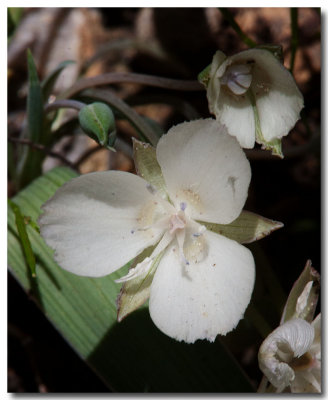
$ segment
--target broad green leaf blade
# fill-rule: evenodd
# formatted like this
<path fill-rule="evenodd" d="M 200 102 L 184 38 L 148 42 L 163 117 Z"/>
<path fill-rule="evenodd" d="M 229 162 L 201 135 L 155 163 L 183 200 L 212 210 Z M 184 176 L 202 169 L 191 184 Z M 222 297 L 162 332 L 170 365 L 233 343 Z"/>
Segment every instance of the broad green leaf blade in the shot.
<path fill-rule="evenodd" d="M 128 266 L 115 273 L 102 278 L 90 278 L 80 277 L 63 270 L 53 261 L 52 252 L 46 245 L 36 230 L 28 224 L 27 229 L 33 251 L 36 257 L 37 278 L 31 280 L 18 237 L 13 212 L 9 208 L 8 257 L 10 270 L 27 292 L 33 296 L 47 317 L 81 357 L 87 362 L 114 391 L 127 392 L 249 392 L 254 390 L 246 377 L 227 349 L 221 344 L 219 339 L 214 343 L 199 341 L 192 345 L 178 342 L 161 333 L 151 321 L 148 310 L 144 308 L 131 314 L 120 323 L 116 321 L 116 299 L 121 286 L 113 281 L 128 272 Z M 23 215 L 28 215 L 34 223 L 39 216 L 41 205 L 52 196 L 58 187 L 76 175 L 73 171 L 62 167 L 53 170 L 36 180 L 12 199 L 20 208 Z"/>
<path fill-rule="evenodd" d="M 283 227 L 283 224 L 280 222 L 274 221 L 248 211 L 242 211 L 238 218 L 229 224 L 226 225 L 210 223 L 201 221 L 200 223 L 206 226 L 207 229 L 227 237 L 240 243 L 250 243 L 261 239 L 268 235 L 274 231 Z"/>
<path fill-rule="evenodd" d="M 69 65 L 73 64 L 76 62 L 72 60 L 67 60 L 62 62 L 41 82 L 43 97 L 46 101 L 50 95 L 58 77 L 63 70 L 65 68 Z"/>
<path fill-rule="evenodd" d="M 136 170 L 139 176 L 143 178 L 157 189 L 162 197 L 165 199 L 168 197 L 166 190 L 166 185 L 162 173 L 161 169 L 157 161 L 155 148 L 149 144 L 133 139 L 133 156 Z"/>
<path fill-rule="evenodd" d="M 294 284 L 287 300 L 281 320 L 281 324 L 293 318 L 300 318 L 305 320 L 310 323 L 312 322 L 318 300 L 320 287 L 320 275 L 311 265 L 311 261 L 308 260 L 303 271 Z"/>

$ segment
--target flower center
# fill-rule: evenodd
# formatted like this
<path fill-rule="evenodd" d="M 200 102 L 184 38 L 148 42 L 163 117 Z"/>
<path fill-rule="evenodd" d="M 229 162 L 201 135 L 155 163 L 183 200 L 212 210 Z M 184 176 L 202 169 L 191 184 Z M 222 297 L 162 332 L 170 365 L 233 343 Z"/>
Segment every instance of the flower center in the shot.
<path fill-rule="evenodd" d="M 236 64 L 228 67 L 225 72 L 220 81 L 222 85 L 227 85 L 231 92 L 232 92 L 236 95 L 241 95 L 245 93 L 249 88 L 251 84 L 252 80 L 252 75 L 251 73 L 252 65 L 242 64 Z"/>
<path fill-rule="evenodd" d="M 188 203 L 187 201 L 181 201 L 179 205 L 179 210 L 167 201 L 159 197 L 155 191 L 151 191 L 154 197 L 152 201 L 148 202 L 141 211 L 137 220 L 138 227 L 130 232 L 133 234 L 137 231 L 143 231 L 147 234 L 153 237 L 155 232 L 162 231 L 164 233 L 154 252 L 149 259 L 150 261 L 161 252 L 176 238 L 178 252 L 182 264 L 187 265 L 191 262 L 196 263 L 201 261 L 207 254 L 207 245 L 203 235 L 206 228 L 193 220 L 185 214 Z M 196 194 L 189 199 L 191 204 L 194 206 Z M 143 265 L 139 264 L 137 272 L 143 270 Z M 197 201 L 200 202 L 198 194 Z"/>
<path fill-rule="evenodd" d="M 306 353 L 301 356 L 302 357 L 294 358 L 289 364 L 293 369 L 295 371 L 299 371 L 306 370 L 310 368 L 313 362 L 313 359 L 311 355 L 307 351 Z"/>
<path fill-rule="evenodd" d="M 175 214 L 173 214 L 170 218 L 169 223 L 170 231 L 169 229 L 170 234 L 174 234 L 177 230 L 184 229 L 184 228 L 186 224 L 186 218 L 185 220 L 184 210 L 183 212 L 182 210 Z"/>

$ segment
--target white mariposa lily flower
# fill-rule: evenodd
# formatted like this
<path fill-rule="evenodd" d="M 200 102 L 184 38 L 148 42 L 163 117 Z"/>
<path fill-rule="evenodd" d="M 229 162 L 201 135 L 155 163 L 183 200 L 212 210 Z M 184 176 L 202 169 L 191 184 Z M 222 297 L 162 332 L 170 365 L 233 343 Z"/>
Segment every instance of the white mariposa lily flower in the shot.
<path fill-rule="evenodd" d="M 235 220 L 239 215 L 245 202 L 251 175 L 250 165 L 237 141 L 227 133 L 225 128 L 212 119 L 206 119 L 183 123 L 174 127 L 159 140 L 156 153 L 166 186 L 164 194 L 139 176 L 121 171 L 109 171 L 86 174 L 72 180 L 60 188 L 56 193 L 43 207 L 44 213 L 39 220 L 41 233 L 47 244 L 55 250 L 55 259 L 62 268 L 79 275 L 93 277 L 100 277 L 114 272 L 148 248 L 154 246 L 154 251 L 119 281 L 127 281 L 145 276 L 160 258 L 150 289 L 149 310 L 152 319 L 159 329 L 173 338 L 191 343 L 198 339 L 206 339 L 213 341 L 218 334 L 225 334 L 236 327 L 250 301 L 255 279 L 254 261 L 250 251 L 235 241 L 206 229 L 200 221 L 227 224 Z"/>
<path fill-rule="evenodd" d="M 253 148 L 256 140 L 264 148 L 272 149 L 273 153 L 282 156 L 280 139 L 290 131 L 300 117 L 300 112 L 303 107 L 303 98 L 291 74 L 269 50 L 253 48 L 228 57 L 222 51 L 217 51 L 212 61 L 207 88 L 207 95 L 210 112 L 216 116 L 217 120 L 226 125 L 229 133 L 236 137 L 242 147 L 247 148 Z"/>
<path fill-rule="evenodd" d="M 321 393 L 321 314 L 319 314 L 315 320 L 311 324 L 304 320 L 299 318 L 290 320 L 281 325 L 276 329 L 265 339 L 260 348 L 258 357 L 260 368 L 272 385 L 276 387 L 278 392 L 280 392 L 289 386 L 292 393 Z"/>

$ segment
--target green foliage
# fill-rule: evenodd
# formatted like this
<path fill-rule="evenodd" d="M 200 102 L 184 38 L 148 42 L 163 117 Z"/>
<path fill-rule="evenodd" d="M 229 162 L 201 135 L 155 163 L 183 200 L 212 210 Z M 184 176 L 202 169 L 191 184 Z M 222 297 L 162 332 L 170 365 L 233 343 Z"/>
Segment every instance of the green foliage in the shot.
<path fill-rule="evenodd" d="M 17 7 L 8 7 L 7 10 L 7 19 L 8 23 L 7 28 L 7 35 L 10 39 L 19 23 L 23 13 L 23 8 Z"/>
<path fill-rule="evenodd" d="M 42 89 L 43 97 L 45 100 L 49 97 L 58 77 L 63 70 L 64 69 L 68 66 L 75 63 L 75 61 L 71 60 L 67 60 L 62 62 L 42 81 L 41 85 Z"/>
<path fill-rule="evenodd" d="M 26 230 L 26 226 L 25 221 L 21 213 L 19 207 L 15 203 L 8 199 L 8 203 L 14 213 L 17 230 L 21 243 L 26 261 L 30 269 L 32 277 L 36 277 L 36 270 L 35 272 L 36 264 L 35 257 L 31 247 L 30 241 Z"/>

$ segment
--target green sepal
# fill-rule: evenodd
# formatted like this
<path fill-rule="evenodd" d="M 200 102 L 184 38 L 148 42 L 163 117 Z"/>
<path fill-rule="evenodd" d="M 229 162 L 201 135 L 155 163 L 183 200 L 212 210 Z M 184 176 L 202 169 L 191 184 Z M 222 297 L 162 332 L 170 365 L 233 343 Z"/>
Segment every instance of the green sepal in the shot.
<path fill-rule="evenodd" d="M 265 150 L 271 150 L 272 155 L 279 156 L 277 157 L 284 158 L 281 147 L 281 139 L 275 139 L 269 142 L 268 142 L 264 140 L 260 141 L 258 138 L 258 143 L 261 144 L 261 148 Z"/>
<path fill-rule="evenodd" d="M 286 303 L 281 320 L 281 324 L 291 319 L 300 318 L 305 320 L 310 323 L 312 322 L 318 300 L 320 287 L 320 274 L 312 267 L 310 259 L 306 263 L 305 267 L 301 274 L 294 284 L 291 290 Z"/>
<path fill-rule="evenodd" d="M 210 80 L 210 75 L 211 65 L 213 64 L 210 64 L 200 72 L 197 77 L 198 81 L 205 86 L 206 89 Z"/>
<path fill-rule="evenodd" d="M 149 298 L 150 294 L 150 290 L 151 284 L 153 280 L 155 272 L 164 252 L 162 252 L 155 258 L 147 274 L 133 279 L 124 283 L 119 294 L 117 298 L 117 319 L 119 322 L 132 312 L 142 306 Z M 150 256 L 154 249 L 154 245 L 153 247 L 147 249 L 140 254 L 133 262 L 130 268 L 135 268 L 138 263 L 142 262 L 145 258 Z"/>
<path fill-rule="evenodd" d="M 154 147 L 147 143 L 145 143 L 133 138 L 133 154 L 135 165 L 136 170 L 139 176 L 140 176 L 147 181 L 158 190 L 160 194 L 164 199 L 168 198 L 165 181 L 159 164 L 156 157 L 156 151 Z"/>
<path fill-rule="evenodd" d="M 116 138 L 116 132 L 115 119 L 114 114 L 109 106 L 103 103 L 97 102 L 87 105 L 81 109 L 78 115 L 80 125 L 84 132 L 90 137 L 103 146 L 112 151 L 117 151 L 112 147 L 115 142 Z"/>
<path fill-rule="evenodd" d="M 197 221 L 207 228 L 206 229 L 227 237 L 240 243 L 250 243 L 261 239 L 269 235 L 274 231 L 283 227 L 283 223 L 268 219 L 252 212 L 246 211 L 242 211 L 240 215 L 235 220 L 229 224 L 224 225 L 222 224 L 218 224 L 201 221 Z"/>

